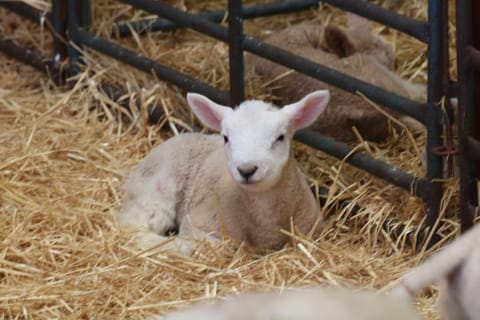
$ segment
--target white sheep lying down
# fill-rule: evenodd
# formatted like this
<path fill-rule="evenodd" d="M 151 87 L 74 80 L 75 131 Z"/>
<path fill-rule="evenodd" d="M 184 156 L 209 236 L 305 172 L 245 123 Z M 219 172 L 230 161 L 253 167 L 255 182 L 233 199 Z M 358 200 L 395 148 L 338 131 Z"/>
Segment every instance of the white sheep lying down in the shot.
<path fill-rule="evenodd" d="M 400 284 L 392 290 L 392 295 L 409 300 L 424 288 L 439 281 L 442 285 L 439 298 L 440 306 L 447 320 L 480 320 L 480 225 L 476 225 L 459 238 L 438 252 L 433 255 L 424 263 L 406 274 L 401 280 Z"/>
<path fill-rule="evenodd" d="M 158 320 L 281 320 L 381 320 L 421 320 L 408 303 L 366 291 L 351 291 L 346 289 L 318 287 L 320 288 L 300 289 L 288 290 L 282 293 L 251 293 L 232 297 L 228 297 L 224 300 L 211 303 L 201 303 L 195 306 L 171 313 L 164 316 L 158 316 L 151 318 Z"/>
<path fill-rule="evenodd" d="M 210 135 L 195 133 L 181 134 L 168 140 L 152 150 L 139 164 L 127 180 L 124 187 L 126 193 L 124 206 L 119 213 L 119 222 L 123 225 L 135 229 L 137 243 L 144 248 L 164 242 L 169 229 L 178 228 L 178 236 L 170 243 L 182 253 L 189 253 L 194 245 L 191 240 L 204 239 L 215 241 L 225 236 L 234 240 L 262 249 L 279 249 L 287 243 L 288 237 L 279 230 L 290 230 L 292 221 L 298 230 L 306 234 L 319 225 L 320 213 L 318 205 L 295 161 L 291 145 L 294 132 L 311 124 L 325 108 L 329 100 L 329 91 L 321 90 L 309 94 L 299 101 L 279 109 L 271 104 L 257 100 L 245 101 L 234 110 L 217 104 L 202 95 L 190 93 L 187 97 L 188 104 L 204 125 L 222 133 Z"/>

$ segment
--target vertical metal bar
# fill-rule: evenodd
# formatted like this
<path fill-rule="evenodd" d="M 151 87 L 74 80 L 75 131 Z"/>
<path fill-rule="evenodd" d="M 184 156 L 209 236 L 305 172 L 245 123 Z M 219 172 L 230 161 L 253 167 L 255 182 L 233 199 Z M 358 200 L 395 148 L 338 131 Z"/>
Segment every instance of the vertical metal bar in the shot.
<path fill-rule="evenodd" d="M 457 89 L 458 97 L 458 119 L 459 140 L 460 192 L 460 202 L 461 224 L 462 230 L 468 229 L 472 224 L 472 219 L 469 208 L 475 196 L 475 192 L 476 188 L 475 183 L 473 163 L 469 159 L 468 137 L 473 133 L 474 127 L 473 110 L 474 100 L 473 91 L 474 87 L 472 74 L 467 63 L 468 49 L 471 43 L 472 21 L 472 4 L 471 0 L 456 0 L 456 18 L 457 24 L 456 29 L 457 37 L 457 60 L 458 78 Z"/>
<path fill-rule="evenodd" d="M 68 0 L 68 13 L 69 35 L 69 44 L 68 48 L 69 58 L 69 75 L 74 76 L 79 73 L 78 65 L 80 56 L 80 54 L 75 47 L 76 40 L 78 33 L 78 29 L 80 26 L 80 17 L 79 13 L 81 6 L 81 0 Z"/>
<path fill-rule="evenodd" d="M 80 55 L 79 51 L 75 47 L 75 43 L 80 43 L 77 40 L 78 35 L 78 31 L 80 28 L 89 30 L 88 29 L 91 23 L 91 9 L 90 0 L 68 0 L 68 15 L 70 38 L 69 50 L 70 62 L 70 76 L 76 75 L 79 71 L 79 63 L 81 62 Z"/>
<path fill-rule="evenodd" d="M 473 104 L 474 112 L 471 117 L 475 121 L 474 129 L 475 127 L 474 136 L 475 139 L 480 140 L 480 70 L 478 65 L 475 65 L 475 60 L 476 58 L 478 63 L 478 56 L 474 56 L 480 48 L 480 22 L 478 16 L 480 13 L 480 1 L 473 1 L 472 3 L 471 18 L 471 22 L 472 24 L 471 29 L 472 45 L 473 49 L 468 51 L 470 52 L 469 59 L 469 63 L 470 69 L 473 73 L 473 84 L 474 88 L 473 92 L 474 98 Z M 476 161 L 475 166 L 475 177 L 478 181 L 480 178 L 480 161 Z M 478 206 L 478 199 L 475 198 L 474 201 Z"/>
<path fill-rule="evenodd" d="M 61 62 L 67 58 L 68 52 L 68 48 L 66 43 L 67 39 L 67 5 L 66 1 L 62 0 L 52 0 L 51 18 L 51 22 L 53 27 L 52 33 L 53 41 L 53 54 L 52 65 L 54 70 L 52 70 L 53 74 L 51 75 L 53 79 L 56 84 L 63 84 L 65 80 L 64 75 L 61 69 Z"/>
<path fill-rule="evenodd" d="M 53 0 L 52 3 L 51 22 L 53 26 L 53 41 L 54 57 L 54 61 L 60 61 L 65 59 L 67 55 L 66 34 L 67 12 L 67 8 L 65 0 Z"/>
<path fill-rule="evenodd" d="M 80 26 L 86 30 L 91 26 L 91 1 L 89 0 L 82 0 L 82 5 L 80 9 Z"/>
<path fill-rule="evenodd" d="M 228 42 L 229 46 L 230 88 L 230 105 L 233 107 L 241 103 L 244 99 L 244 70 L 243 47 L 243 41 L 244 37 L 243 32 L 243 23 L 242 0 L 228 0 Z"/>
<path fill-rule="evenodd" d="M 429 32 L 428 55 L 428 94 L 427 117 L 426 125 L 427 129 L 427 180 L 432 182 L 427 201 L 427 215 L 426 222 L 429 227 L 433 226 L 437 220 L 440 207 L 440 202 L 442 194 L 442 185 L 436 180 L 442 178 L 442 158 L 433 153 L 434 148 L 442 145 L 441 134 L 442 136 L 441 115 L 439 105 L 444 94 L 444 61 L 445 57 L 444 46 L 445 37 L 444 33 L 446 21 L 444 12 L 447 8 L 447 0 L 428 0 L 428 20 Z"/>

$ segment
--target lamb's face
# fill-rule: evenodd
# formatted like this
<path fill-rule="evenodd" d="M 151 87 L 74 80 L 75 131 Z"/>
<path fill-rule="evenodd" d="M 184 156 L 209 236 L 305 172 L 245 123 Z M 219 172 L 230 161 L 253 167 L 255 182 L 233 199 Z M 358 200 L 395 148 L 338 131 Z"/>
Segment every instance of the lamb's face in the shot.
<path fill-rule="evenodd" d="M 193 93 L 187 95 L 188 102 L 193 111 L 204 125 L 214 130 L 220 131 L 225 141 L 225 150 L 228 168 L 234 180 L 244 188 L 254 191 L 264 191 L 269 189 L 279 181 L 290 156 L 290 147 L 293 134 L 296 130 L 307 127 L 314 122 L 327 105 L 329 100 L 329 92 L 325 90 L 320 90 L 309 94 L 299 101 L 285 106 L 280 110 L 268 103 L 256 100 L 245 101 L 236 110 L 220 105 L 201 95 Z"/>
<path fill-rule="evenodd" d="M 258 191 L 264 191 L 269 189 L 277 183 L 282 175 L 282 171 L 289 159 L 291 142 L 293 133 L 288 116 L 271 105 L 261 101 L 251 100 L 243 103 L 238 108 L 223 119 L 221 132 L 225 141 L 225 150 L 228 168 L 234 180 L 247 190 Z"/>

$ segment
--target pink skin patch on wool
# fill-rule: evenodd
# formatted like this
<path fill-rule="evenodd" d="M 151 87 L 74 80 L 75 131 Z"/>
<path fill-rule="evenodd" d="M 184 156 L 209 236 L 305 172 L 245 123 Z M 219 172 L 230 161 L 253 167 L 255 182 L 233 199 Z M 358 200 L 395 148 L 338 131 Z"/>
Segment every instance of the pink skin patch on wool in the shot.
<path fill-rule="evenodd" d="M 162 193 L 162 185 L 160 181 L 156 181 L 155 186 L 155 190 L 160 193 L 161 191 Z"/>

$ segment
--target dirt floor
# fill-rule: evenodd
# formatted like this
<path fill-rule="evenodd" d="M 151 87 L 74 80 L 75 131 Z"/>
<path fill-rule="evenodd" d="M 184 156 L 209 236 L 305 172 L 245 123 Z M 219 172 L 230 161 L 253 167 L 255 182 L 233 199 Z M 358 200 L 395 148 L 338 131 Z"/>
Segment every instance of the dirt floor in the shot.
<path fill-rule="evenodd" d="M 277 252 L 261 254 L 243 246 L 237 247 L 226 241 L 215 247 L 205 244 L 190 257 L 182 257 L 158 248 L 140 253 L 131 242 L 131 236 L 118 227 L 115 216 L 122 202 L 121 186 L 128 171 L 153 147 L 173 135 L 189 129 L 193 119 L 186 106 L 184 91 L 87 49 L 84 68 L 73 87 L 57 87 L 42 73 L 0 54 L 0 213 L 0 319 L 139 319 L 151 314 L 162 313 L 202 300 L 226 294 L 259 289 L 279 289 L 317 285 L 341 286 L 387 290 L 401 274 L 424 259 L 431 250 L 410 245 L 406 235 L 414 233 L 425 213 L 425 206 L 419 199 L 343 162 L 299 144 L 294 145 L 297 156 L 312 185 L 330 188 L 321 212 L 328 217 L 327 227 L 318 239 L 296 239 L 296 246 L 289 246 Z M 226 46 L 191 32 L 181 30 L 170 33 L 159 33 L 115 41 L 224 89 L 228 88 L 228 63 Z M 392 129 L 391 135 L 385 143 L 358 142 L 362 150 L 414 174 L 423 174 L 420 151 L 425 142 L 425 134 L 416 134 L 411 140 L 404 131 Z M 374 32 L 381 35 L 395 47 L 397 72 L 409 80 L 424 84 L 426 77 L 425 46 L 391 29 L 372 24 Z M 33 25 L 2 9 L 0 13 L 1 32 L 17 42 L 48 55 L 51 42 L 46 30 Z M 306 20 L 343 20 L 341 12 L 327 7 L 300 13 L 257 19 L 245 23 L 246 32 L 261 38 L 267 33 Z M 94 5 L 95 32 L 104 36 L 113 22 L 137 19 L 146 15 L 114 1 L 96 1 Z M 450 178 L 446 180 L 440 220 L 443 239 L 434 250 L 458 233 L 457 180 Z M 426 19 L 425 1 L 376 1 L 397 11 L 419 19 Z M 426 319 L 440 319 L 434 304 L 437 291 L 433 288 L 424 292 L 417 300 L 418 310 Z M 119 100 L 142 107 L 129 113 L 116 101 L 109 98 L 99 87 L 102 82 L 124 87 L 128 94 Z M 247 80 L 247 96 L 275 99 L 261 78 Z M 219 2 L 170 1 L 194 11 L 221 8 L 224 4 Z M 155 125 L 148 124 L 146 108 L 154 104 L 167 114 Z M 382 229 L 383 222 L 392 217 L 406 228 L 400 235 Z M 39 8 L 48 7 L 43 1 L 34 1 Z"/>

